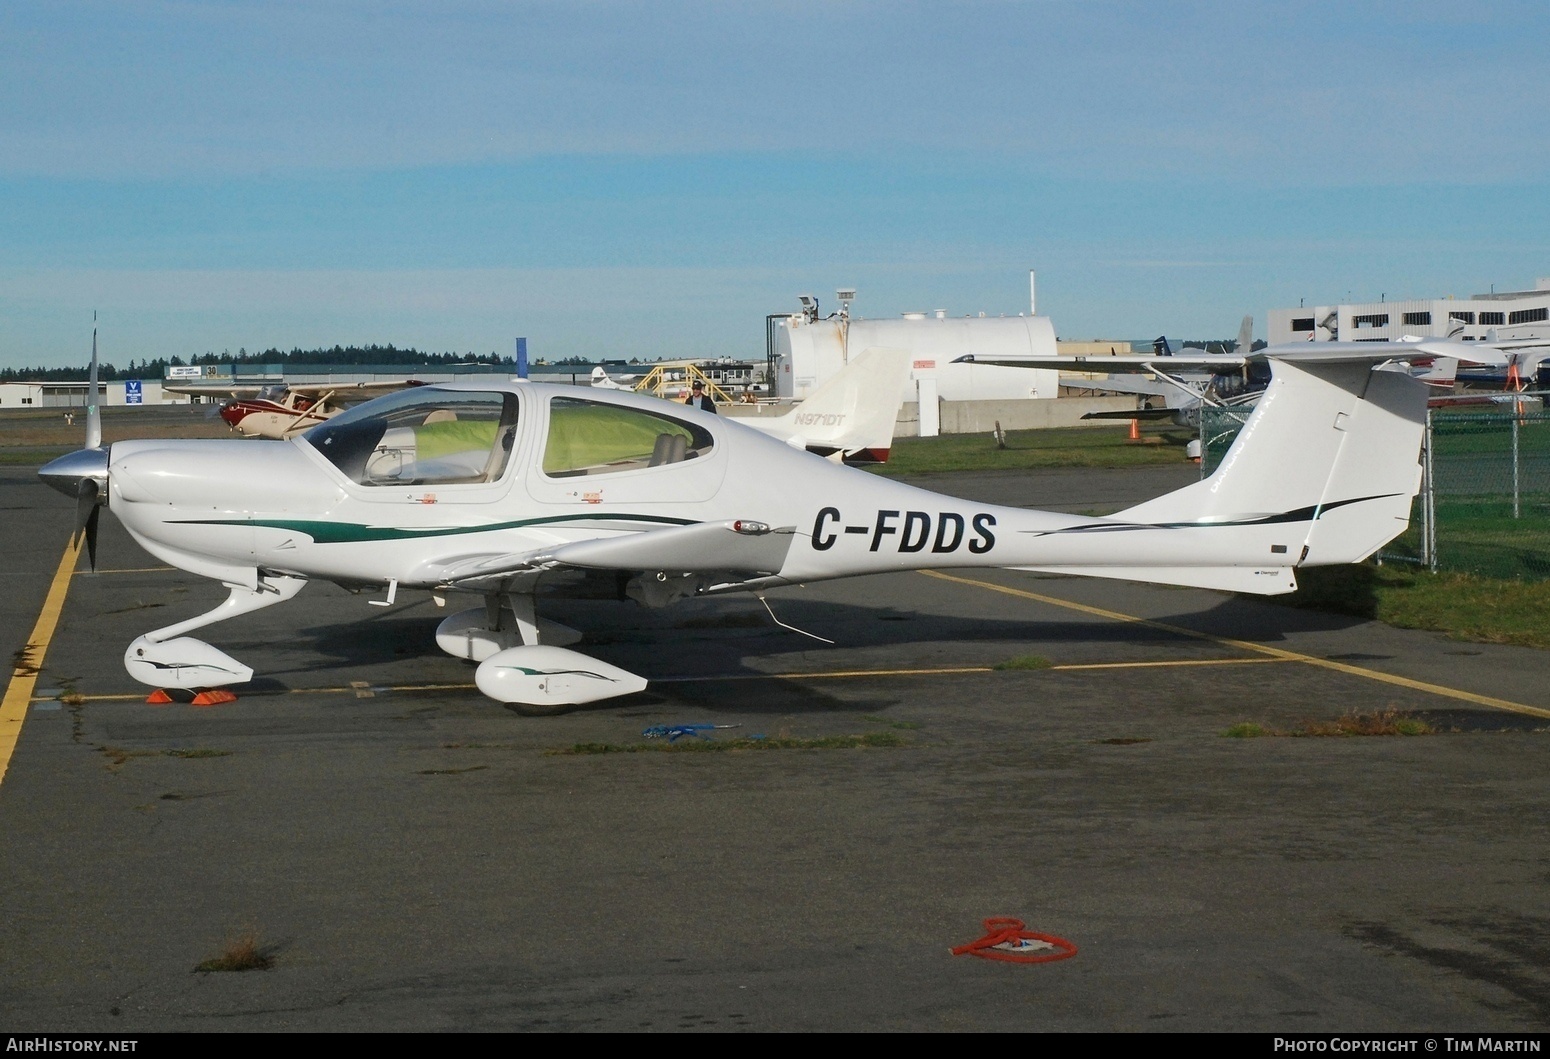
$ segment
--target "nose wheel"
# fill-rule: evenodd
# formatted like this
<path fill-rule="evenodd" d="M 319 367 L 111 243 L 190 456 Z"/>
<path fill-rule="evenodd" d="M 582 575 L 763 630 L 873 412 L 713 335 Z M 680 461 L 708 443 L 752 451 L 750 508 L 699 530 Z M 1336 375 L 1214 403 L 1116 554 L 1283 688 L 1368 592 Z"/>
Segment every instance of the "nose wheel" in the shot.
<path fill-rule="evenodd" d="M 157 690 L 148 702 L 173 702 L 179 692 L 193 693 L 193 705 L 209 705 L 236 699 L 233 693 L 223 690 L 228 685 L 245 683 L 253 678 L 253 670 L 208 643 L 181 634 L 293 598 L 307 582 L 300 577 L 272 576 L 258 579 L 256 588 L 232 584 L 227 600 L 204 614 L 140 636 L 127 649 L 123 660 L 130 677 Z"/>

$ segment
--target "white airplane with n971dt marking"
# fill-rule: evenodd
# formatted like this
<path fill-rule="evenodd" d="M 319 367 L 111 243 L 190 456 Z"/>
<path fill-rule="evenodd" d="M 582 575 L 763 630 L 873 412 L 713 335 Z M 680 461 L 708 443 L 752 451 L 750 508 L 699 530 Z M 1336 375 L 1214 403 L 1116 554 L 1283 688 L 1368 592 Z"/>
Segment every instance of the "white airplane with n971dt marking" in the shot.
<path fill-rule="evenodd" d="M 834 463 L 732 420 L 630 393 L 516 382 L 423 386 L 364 403 L 288 442 L 126 441 L 80 451 L 42 468 L 41 477 L 74 497 L 89 536 L 103 502 L 147 551 L 173 566 L 223 582 L 231 595 L 212 611 L 136 638 L 124 657 L 131 676 L 153 687 L 215 688 L 250 680 L 252 670 L 186 632 L 288 600 L 313 580 L 386 588 L 388 603 L 404 588 L 471 594 L 483 602 L 443 620 L 435 638 L 444 651 L 477 662 L 476 685 L 495 700 L 537 706 L 585 703 L 642 690 L 646 679 L 570 649 L 582 634 L 537 618 L 534 593 L 545 577 L 576 570 L 610 572 L 641 603 L 658 607 L 678 599 L 883 572 L 928 568 L 1003 567 L 1267 594 L 1293 592 L 1296 567 L 1359 562 L 1405 529 L 1418 484 L 1427 388 L 1403 371 L 1404 356 L 1492 356 L 1456 342 L 1432 340 L 1412 344 L 1320 343 L 1269 348 L 1274 379 L 1215 474 L 1197 483 L 1105 518 L 979 504 L 925 491 Z"/>

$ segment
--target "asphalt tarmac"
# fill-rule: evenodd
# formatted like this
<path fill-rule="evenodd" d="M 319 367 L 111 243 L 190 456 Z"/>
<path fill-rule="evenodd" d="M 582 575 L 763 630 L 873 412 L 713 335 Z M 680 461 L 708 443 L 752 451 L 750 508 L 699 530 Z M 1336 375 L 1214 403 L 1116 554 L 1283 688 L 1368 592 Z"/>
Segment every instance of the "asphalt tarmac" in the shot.
<path fill-rule="evenodd" d="M 236 704 L 148 706 L 120 662 L 133 636 L 214 606 L 224 590 L 153 562 L 105 515 L 98 575 L 75 575 L 0 793 L 0 1028 L 11 1031 L 298 1030 L 829 1030 L 1540 1031 L 1550 1028 L 1550 877 L 1545 808 L 1550 747 L 1550 653 L 1450 640 L 1208 592 L 993 571 L 891 575 L 781 590 L 770 597 L 780 620 L 837 642 L 830 646 L 774 626 L 754 599 L 727 598 L 654 611 L 606 600 L 545 601 L 540 612 L 587 631 L 583 650 L 652 678 L 646 694 L 550 717 L 522 716 L 477 694 L 470 666 L 435 650 L 436 609 L 422 592 L 382 609 L 331 585 L 199 634 L 259 672 Z M 20 468 L 0 468 L 0 618 L 9 651 L 25 645 L 68 538 L 73 506 Z M 981 499 L 1073 510 L 1107 510 L 1189 481 L 1185 469 L 932 478 L 921 484 Z M 896 747 L 557 754 L 579 745 L 642 747 L 648 725 L 727 724 L 713 739 L 891 735 Z M 1224 738 L 1241 721 L 1279 729 L 1390 709 L 1427 718 L 1448 732 L 1416 737 Z M 1069 960 L 1028 966 L 949 955 L 1003 915 L 1078 946 Z M 249 933 L 273 967 L 239 974 L 194 970 Z M 1033 655 L 1055 668 L 992 669 Z"/>

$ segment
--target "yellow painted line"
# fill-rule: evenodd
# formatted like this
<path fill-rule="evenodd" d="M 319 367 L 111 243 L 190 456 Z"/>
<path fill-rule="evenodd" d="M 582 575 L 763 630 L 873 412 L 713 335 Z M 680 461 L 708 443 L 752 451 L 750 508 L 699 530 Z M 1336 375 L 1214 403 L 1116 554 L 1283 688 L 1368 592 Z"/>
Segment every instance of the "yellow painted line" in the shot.
<path fill-rule="evenodd" d="M 1294 661 L 1293 659 L 1259 657 L 1253 658 L 1209 659 L 1190 659 L 1155 661 L 1137 661 L 1123 662 L 1051 665 L 1048 669 L 1052 671 L 1067 671 L 1142 668 L 1165 668 L 1203 666 L 1272 664 Z"/>
<path fill-rule="evenodd" d="M 912 668 L 908 669 L 823 671 L 686 676 L 658 678 L 651 680 L 651 684 L 797 679 L 815 679 L 905 676 L 952 675 L 993 672 L 993 666 L 973 667 Z"/>
<path fill-rule="evenodd" d="M 112 574 L 123 574 L 157 572 L 171 572 L 177 568 L 169 566 L 157 566 L 159 567 L 143 568 L 106 569 L 76 571 L 75 576 L 96 576 Z"/>
<path fill-rule="evenodd" d="M 48 646 L 54 633 L 66 598 L 71 576 L 79 555 L 79 540 L 66 547 L 52 581 L 39 616 L 0 702 L 0 782 L 4 777 L 17 743 L 26 714 Z"/>
<path fill-rule="evenodd" d="M 463 691 L 476 689 L 476 684 L 437 684 L 396 686 L 368 685 L 363 688 L 352 685 L 342 686 L 285 689 L 283 694 L 296 695 L 329 694 L 347 694 L 358 697 L 361 690 L 393 692 Z M 143 701 L 148 693 L 111 694 L 80 696 L 80 704 L 90 703 Z M 255 698 L 266 698 L 274 696 L 275 692 L 248 692 L 239 694 L 239 700 L 244 697 Z M 31 701 L 40 702 L 60 701 L 53 698 L 38 698 Z"/>
<path fill-rule="evenodd" d="M 913 676 L 946 676 L 997 672 L 994 666 L 957 667 L 753 673 L 653 678 L 652 684 L 770 680 L 805 680 Z M 1243 659 L 1193 659 L 1052 665 L 1040 671 L 1066 671 L 1135 668 L 1167 668 L 1220 665 L 1270 664 L 1293 660 L 1272 658 L 1247 658 Z M 392 693 L 475 690 L 475 684 L 369 685 L 362 682 L 357 685 L 285 689 L 284 695 L 347 694 L 362 698 L 362 691 Z M 80 696 L 80 704 L 137 701 L 144 699 L 140 693 Z M 255 692 L 248 695 L 256 698 L 271 697 L 271 692 Z M 59 701 L 52 698 L 36 698 L 35 702 Z"/>
<path fill-rule="evenodd" d="M 1275 647 L 1215 635 L 1023 590 L 930 570 L 918 571 L 930 577 L 1014 596 L 1115 621 L 1135 624 L 1287 661 L 1295 661 L 1384 683 L 1512 712 L 1550 719 L 1550 710 L 1474 693 Z"/>

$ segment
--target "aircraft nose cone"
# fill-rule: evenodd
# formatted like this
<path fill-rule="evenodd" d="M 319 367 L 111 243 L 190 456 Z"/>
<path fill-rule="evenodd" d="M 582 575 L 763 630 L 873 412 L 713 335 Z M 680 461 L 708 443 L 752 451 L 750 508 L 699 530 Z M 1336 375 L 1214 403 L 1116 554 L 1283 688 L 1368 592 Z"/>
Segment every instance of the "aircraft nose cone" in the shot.
<path fill-rule="evenodd" d="M 100 486 L 105 484 L 108 476 L 109 453 L 106 447 L 80 450 L 60 457 L 39 469 L 39 477 L 49 486 L 66 495 L 75 498 L 79 495 L 80 485 L 86 479 L 95 479 Z"/>
<path fill-rule="evenodd" d="M 238 425 L 243 417 L 244 413 L 234 401 L 221 406 L 219 414 L 221 418 L 234 428 Z"/>

